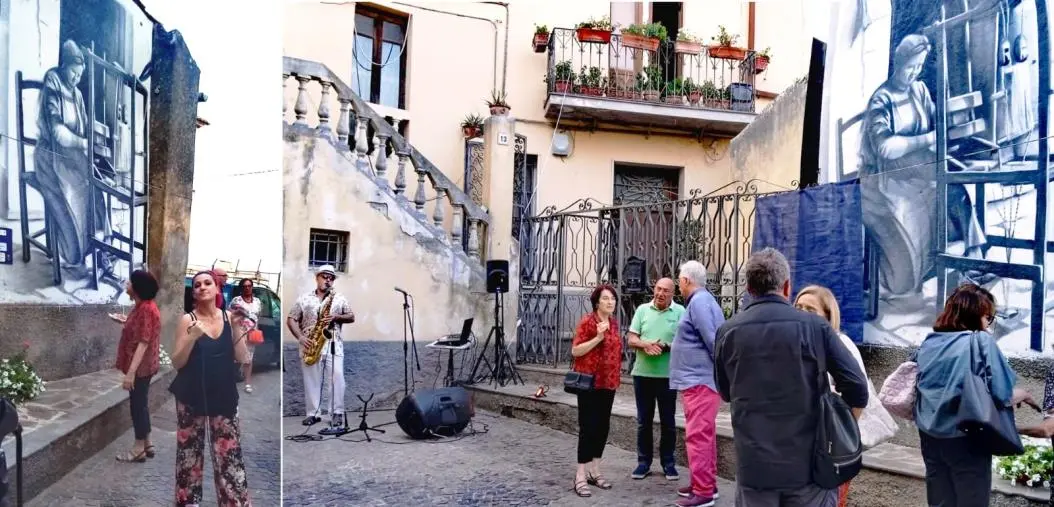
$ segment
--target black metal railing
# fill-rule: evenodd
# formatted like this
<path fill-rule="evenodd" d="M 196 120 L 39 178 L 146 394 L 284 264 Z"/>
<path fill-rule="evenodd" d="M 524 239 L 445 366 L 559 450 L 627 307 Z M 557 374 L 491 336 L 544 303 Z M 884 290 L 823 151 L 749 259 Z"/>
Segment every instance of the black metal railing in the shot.
<path fill-rule="evenodd" d="M 593 286 L 611 283 L 618 292 L 620 303 L 617 317 L 622 326 L 623 340 L 635 307 L 650 299 L 651 285 L 661 277 L 675 278 L 680 265 L 689 260 L 698 260 L 706 266 L 708 274 L 707 287 L 729 315 L 738 311 L 745 289 L 744 267 L 750 253 L 757 197 L 791 189 L 780 187 L 773 192 L 759 192 L 759 179 L 745 183 L 734 182 L 706 195 L 694 190 L 688 199 L 647 204 L 595 207 L 590 200 L 579 201 L 560 211 L 550 206 L 538 216 L 523 220 L 521 231 L 519 314 L 520 324 L 517 340 L 517 359 L 522 362 L 556 365 L 568 360 L 571 340 L 578 320 L 591 310 L 589 296 Z M 636 291 L 628 286 L 627 261 L 632 258 L 643 260 L 644 291 Z M 632 368 L 633 352 L 625 347 L 624 370 Z"/>
<path fill-rule="evenodd" d="M 609 41 L 585 42 L 589 38 L 579 35 L 576 29 L 556 28 L 551 32 L 548 44 L 547 91 L 550 95 L 575 95 L 647 103 L 662 103 L 684 107 L 751 112 L 755 110 L 755 76 L 759 67 L 756 52 L 738 48 L 718 46 L 708 47 L 702 44 L 683 41 L 650 39 L 612 34 Z"/>

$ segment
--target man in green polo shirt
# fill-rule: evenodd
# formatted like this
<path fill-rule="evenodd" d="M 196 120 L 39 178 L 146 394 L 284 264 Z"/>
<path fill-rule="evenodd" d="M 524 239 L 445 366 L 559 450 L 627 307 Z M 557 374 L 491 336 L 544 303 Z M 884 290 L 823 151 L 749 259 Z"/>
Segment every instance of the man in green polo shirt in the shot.
<path fill-rule="evenodd" d="M 653 456 L 653 423 L 655 408 L 658 404 L 661 425 L 660 450 L 660 463 L 667 480 L 675 480 L 679 477 L 674 461 L 676 436 L 675 417 L 677 391 L 669 389 L 669 352 L 677 327 L 685 308 L 673 301 L 674 283 L 671 278 L 662 278 L 655 284 L 652 301 L 639 306 L 633 316 L 628 335 L 628 346 L 636 350 L 636 358 L 632 372 L 637 410 L 638 429 L 637 434 L 638 465 L 631 475 L 635 479 L 642 479 L 649 475 Z"/>

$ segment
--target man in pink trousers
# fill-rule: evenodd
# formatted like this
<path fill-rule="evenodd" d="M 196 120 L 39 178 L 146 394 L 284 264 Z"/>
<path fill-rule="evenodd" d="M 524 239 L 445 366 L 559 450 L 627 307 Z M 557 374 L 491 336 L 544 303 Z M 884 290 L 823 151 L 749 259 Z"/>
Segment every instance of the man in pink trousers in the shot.
<path fill-rule="evenodd" d="M 724 323 L 724 313 L 717 301 L 705 287 L 707 269 L 698 261 L 688 261 L 680 267 L 678 280 L 680 292 L 685 298 L 685 312 L 680 322 L 671 349 L 669 387 L 682 393 L 686 425 L 685 435 L 691 482 L 689 486 L 679 489 L 677 493 L 682 497 L 676 504 L 683 507 L 712 507 L 718 497 L 716 469 L 717 463 L 716 418 L 721 401 L 714 379 L 714 342 L 717 329 Z"/>

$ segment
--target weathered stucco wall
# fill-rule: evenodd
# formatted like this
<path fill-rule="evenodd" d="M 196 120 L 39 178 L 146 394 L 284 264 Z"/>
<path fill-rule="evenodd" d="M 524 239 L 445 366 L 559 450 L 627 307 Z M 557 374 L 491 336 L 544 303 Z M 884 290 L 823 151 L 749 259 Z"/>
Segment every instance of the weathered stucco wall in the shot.
<path fill-rule="evenodd" d="M 374 178 L 360 171 L 327 139 L 315 137 L 313 129 L 286 126 L 284 161 L 284 180 L 283 300 L 287 311 L 300 295 L 315 288 L 314 272 L 309 266 L 309 240 L 311 228 L 349 231 L 350 239 L 346 272 L 339 273 L 335 286 L 348 300 L 356 316 L 356 323 L 343 327 L 344 340 L 373 340 L 386 341 L 403 339 L 403 298 L 393 287 L 399 287 L 413 295 L 416 338 L 419 346 L 460 329 L 464 318 L 475 317 L 474 331 L 482 340 L 489 329 L 492 302 L 486 294 L 481 264 L 450 248 L 433 228 L 427 227 L 390 194 L 379 192 Z M 286 330 L 285 339 L 292 339 Z"/>
<path fill-rule="evenodd" d="M 797 180 L 800 173 L 800 162 L 806 95 L 808 84 L 807 79 L 800 79 L 781 93 L 753 122 L 731 141 L 730 148 L 733 179 L 744 181 L 755 178 L 785 186 L 790 186 L 792 180 Z M 778 188 L 759 187 L 759 191 L 772 191 Z"/>

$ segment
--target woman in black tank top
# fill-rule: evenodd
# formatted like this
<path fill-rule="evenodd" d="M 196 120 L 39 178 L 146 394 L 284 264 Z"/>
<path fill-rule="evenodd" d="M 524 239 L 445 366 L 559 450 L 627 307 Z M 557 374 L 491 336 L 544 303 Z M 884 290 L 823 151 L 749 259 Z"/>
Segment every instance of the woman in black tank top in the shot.
<path fill-rule="evenodd" d="M 176 333 L 177 339 L 171 358 L 178 373 L 170 388 L 176 400 L 177 411 L 176 506 L 202 504 L 202 480 L 207 426 L 212 449 L 218 505 L 222 507 L 250 507 L 246 475 L 240 444 L 240 431 L 237 416 L 238 397 L 236 370 L 231 364 L 247 362 L 248 352 L 244 336 L 234 336 L 232 323 L 226 312 L 216 307 L 215 300 L 219 288 L 210 272 L 201 272 L 192 277 L 194 310 L 182 317 Z"/>

